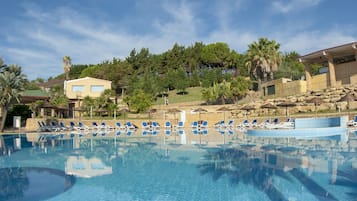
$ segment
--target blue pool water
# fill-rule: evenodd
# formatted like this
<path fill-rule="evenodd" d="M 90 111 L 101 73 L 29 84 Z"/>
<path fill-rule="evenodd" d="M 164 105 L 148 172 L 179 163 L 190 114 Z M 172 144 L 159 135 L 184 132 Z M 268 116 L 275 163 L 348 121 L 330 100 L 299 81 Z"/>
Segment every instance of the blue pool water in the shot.
<path fill-rule="evenodd" d="M 327 200 L 354 201 L 357 197 L 357 139 L 354 133 L 342 141 L 338 138 L 301 139 L 287 138 L 267 138 L 250 136 L 234 131 L 226 131 L 208 130 L 204 132 L 193 132 L 189 130 L 173 132 L 163 130 L 155 132 L 137 130 L 129 133 L 125 132 L 52 133 L 46 134 L 31 133 L 18 135 L 5 135 L 0 137 L 0 200 L 36 200 L 65 201 L 132 200 L 138 201 L 145 200 L 202 200 L 206 201 L 229 200 L 309 200 L 314 201 Z"/>

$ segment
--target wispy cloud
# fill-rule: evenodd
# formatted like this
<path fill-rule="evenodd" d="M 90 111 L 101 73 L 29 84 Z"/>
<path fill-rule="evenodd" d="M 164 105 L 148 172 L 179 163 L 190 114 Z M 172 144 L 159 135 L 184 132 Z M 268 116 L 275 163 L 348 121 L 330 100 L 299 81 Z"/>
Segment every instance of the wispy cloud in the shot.
<path fill-rule="evenodd" d="M 183 43 L 187 44 L 191 39 L 195 40 L 197 37 L 196 33 L 197 33 L 196 27 L 200 26 L 198 21 L 195 19 L 197 19 L 194 15 L 191 5 L 185 1 L 173 3 L 172 2 L 167 2 L 163 4 L 163 9 L 171 18 L 167 20 L 157 20 L 154 22 L 154 26 L 158 31 L 158 37 L 160 37 L 162 41 L 165 41 L 169 43 Z M 154 36 L 149 36 L 152 37 Z"/>
<path fill-rule="evenodd" d="M 62 56 L 70 55 L 74 64 L 95 64 L 114 57 L 124 59 L 133 48 L 139 49 L 144 47 L 149 49 L 151 53 L 161 53 L 171 48 L 175 42 L 185 46 L 198 41 L 205 43 L 226 42 L 233 49 L 241 53 L 245 52 L 249 44 L 261 37 L 266 37 L 277 41 L 282 44 L 282 51 L 297 51 L 302 54 L 331 46 L 356 40 L 356 30 L 355 26 L 334 27 L 332 22 L 330 30 L 319 30 L 314 21 L 309 21 L 309 27 L 302 22 L 299 24 L 294 21 L 287 21 L 283 24 L 276 23 L 275 27 L 262 28 L 257 26 L 265 24 L 261 21 L 270 21 L 269 17 L 256 19 L 251 16 L 236 15 L 243 13 L 249 13 L 250 6 L 255 6 L 250 1 L 242 0 L 230 0 L 227 4 L 220 1 L 199 2 L 182 0 L 183 1 L 162 1 L 159 5 L 155 5 L 155 14 L 150 14 L 151 18 L 144 20 L 149 28 L 143 32 L 138 29 L 131 29 L 127 27 L 128 23 L 124 23 L 114 17 L 112 20 L 107 20 L 110 16 L 104 20 L 97 15 L 93 15 L 78 8 L 67 7 L 63 5 L 56 7 L 46 8 L 39 5 L 27 3 L 22 16 L 7 24 L 9 31 L 0 33 L 2 39 L 0 39 L 2 57 L 8 63 L 15 63 L 21 65 L 30 78 L 55 76 L 62 72 Z M 306 8 L 318 5 L 323 0 L 293 0 L 286 2 L 275 0 L 272 4 L 276 11 L 283 13 L 291 11 L 302 5 Z M 256 12 L 263 12 L 266 8 L 254 8 Z M 129 18 L 140 18 L 140 16 L 125 16 Z M 243 17 L 249 17 L 249 24 L 244 24 L 247 19 Z M 272 5 L 269 2 L 263 5 Z M 237 26 L 236 20 L 240 20 Z M 147 7 L 151 4 L 147 2 Z"/>
<path fill-rule="evenodd" d="M 279 1 L 273 1 L 272 4 L 273 8 L 277 11 L 282 13 L 286 13 L 294 11 L 299 11 L 306 8 L 317 6 L 322 0 L 290 0 L 286 1 L 282 0 L 277 0 Z"/>
<path fill-rule="evenodd" d="M 357 39 L 356 38 L 346 34 L 342 32 L 332 30 L 326 33 L 323 33 L 319 31 L 315 31 L 299 33 L 295 35 L 288 39 L 286 37 L 282 42 L 283 46 L 282 48 L 287 51 L 292 50 L 296 51 L 303 55 L 308 53 L 327 48 L 351 42 Z"/>

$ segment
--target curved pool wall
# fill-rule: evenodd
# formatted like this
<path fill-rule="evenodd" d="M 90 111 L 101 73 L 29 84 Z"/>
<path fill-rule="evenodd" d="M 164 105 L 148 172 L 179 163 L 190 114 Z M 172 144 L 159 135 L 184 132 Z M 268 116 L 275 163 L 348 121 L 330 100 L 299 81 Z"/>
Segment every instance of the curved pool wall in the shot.
<path fill-rule="evenodd" d="M 340 117 L 335 117 L 313 118 L 299 118 L 295 119 L 295 125 L 294 129 L 251 129 L 247 130 L 247 135 L 259 136 L 266 137 L 290 137 L 303 138 L 324 137 L 335 136 L 339 135 L 342 139 L 347 133 L 347 126 L 348 116 L 342 116 Z"/>
<path fill-rule="evenodd" d="M 341 127 L 347 127 L 348 116 L 341 116 L 339 117 L 332 117 L 312 118 L 296 118 L 294 122 L 295 126 L 295 129 L 317 128 L 322 128 Z"/>

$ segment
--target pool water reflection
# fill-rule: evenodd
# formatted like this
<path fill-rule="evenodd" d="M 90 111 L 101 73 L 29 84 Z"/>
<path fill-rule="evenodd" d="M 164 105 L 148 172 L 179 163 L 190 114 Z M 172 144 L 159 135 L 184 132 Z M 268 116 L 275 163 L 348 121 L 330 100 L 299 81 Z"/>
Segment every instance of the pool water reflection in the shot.
<path fill-rule="evenodd" d="M 208 130 L 203 131 L 179 130 L 175 131 L 159 130 L 161 131 L 140 130 L 128 132 L 123 131 L 75 133 L 30 133 L 22 135 L 6 135 L 0 137 L 0 171 L 9 168 L 42 168 L 65 172 L 66 178 L 76 178 L 75 183 L 73 179 L 68 179 L 74 185 L 70 188 L 66 187 L 60 194 L 55 194 L 38 200 L 139 200 L 274 200 L 356 200 L 357 184 L 357 161 L 356 157 L 357 139 L 353 132 L 348 139 L 331 138 L 317 139 L 271 138 L 248 136 L 242 133 L 230 130 Z M 0 189 L 1 200 L 11 200 L 14 198 Z M 12 187 L 1 178 L 0 186 Z M 12 178 L 14 185 L 19 181 Z M 47 177 L 41 177 L 42 182 Z"/>

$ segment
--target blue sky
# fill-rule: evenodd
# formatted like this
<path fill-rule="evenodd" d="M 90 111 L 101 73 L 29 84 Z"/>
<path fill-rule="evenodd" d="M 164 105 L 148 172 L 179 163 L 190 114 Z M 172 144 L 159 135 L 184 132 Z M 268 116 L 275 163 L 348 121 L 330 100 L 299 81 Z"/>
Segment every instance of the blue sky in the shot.
<path fill-rule="evenodd" d="M 63 73 L 62 60 L 63 55 L 70 55 L 73 64 L 96 64 L 114 57 L 124 59 L 133 48 L 140 49 L 144 47 L 149 49 L 152 54 L 161 53 L 171 48 L 176 43 L 187 46 L 199 41 L 206 44 L 218 42 L 225 42 L 233 49 L 240 53 L 244 53 L 247 49 L 248 45 L 262 37 L 274 40 L 281 44 L 281 52 L 297 51 L 301 55 L 322 49 L 346 43 L 357 41 L 357 25 L 355 16 L 357 4 L 356 0 L 196 0 L 82 0 L 38 0 L 34 1 L 22 0 L 2 1 L 0 9 L 0 57 L 8 64 L 17 64 L 21 66 L 29 79 L 46 78 Z"/>

